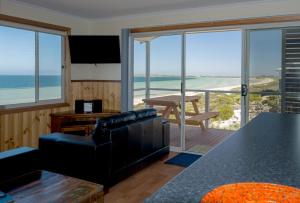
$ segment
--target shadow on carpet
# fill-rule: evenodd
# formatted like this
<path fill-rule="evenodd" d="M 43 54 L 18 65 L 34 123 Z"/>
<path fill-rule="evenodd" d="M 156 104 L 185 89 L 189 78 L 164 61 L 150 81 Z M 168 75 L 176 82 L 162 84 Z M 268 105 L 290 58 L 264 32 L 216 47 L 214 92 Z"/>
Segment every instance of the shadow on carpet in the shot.
<path fill-rule="evenodd" d="M 187 167 L 191 165 L 194 162 L 202 156 L 200 155 L 185 153 L 179 153 L 179 154 L 170 159 L 165 162 L 165 164 L 170 164 L 179 166 L 183 167 Z"/>

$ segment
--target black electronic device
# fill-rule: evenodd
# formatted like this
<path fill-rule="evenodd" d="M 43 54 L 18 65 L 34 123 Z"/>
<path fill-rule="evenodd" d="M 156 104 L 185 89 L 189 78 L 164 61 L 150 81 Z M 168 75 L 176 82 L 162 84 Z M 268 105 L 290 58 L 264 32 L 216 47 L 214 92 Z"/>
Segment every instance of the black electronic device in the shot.
<path fill-rule="evenodd" d="M 116 63 L 120 63 L 120 49 L 119 36 L 101 36 L 77 35 L 69 36 L 70 51 L 71 59 L 72 64 L 99 64 Z"/>

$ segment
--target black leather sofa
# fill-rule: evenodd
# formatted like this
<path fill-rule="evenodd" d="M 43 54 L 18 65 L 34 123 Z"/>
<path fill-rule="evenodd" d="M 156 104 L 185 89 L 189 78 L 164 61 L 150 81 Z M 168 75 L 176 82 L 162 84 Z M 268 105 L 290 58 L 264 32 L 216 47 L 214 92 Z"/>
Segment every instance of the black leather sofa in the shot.
<path fill-rule="evenodd" d="M 41 169 L 40 160 L 40 154 L 38 149 L 26 147 L 22 147 L 20 148 L 14 149 L 3 152 L 0 153 L 0 190 L 5 192 L 9 191 L 14 188 L 23 184 L 28 183 L 38 178 L 39 178 L 37 173 L 34 173 L 34 175 L 28 176 L 30 174 L 36 171 Z M 1 198 L 0 201 L 1 203 Z"/>
<path fill-rule="evenodd" d="M 84 137 L 80 136 L 58 133 L 54 133 L 40 137 L 39 142 L 39 147 L 43 161 L 43 168 L 47 170 L 103 184 L 106 188 L 112 185 L 131 174 L 148 163 L 164 155 L 169 153 L 169 147 L 170 125 L 168 121 L 164 120 L 159 116 L 157 116 L 155 109 L 145 109 L 141 110 L 128 112 L 98 120 L 96 126 L 95 130 L 91 136 Z"/>

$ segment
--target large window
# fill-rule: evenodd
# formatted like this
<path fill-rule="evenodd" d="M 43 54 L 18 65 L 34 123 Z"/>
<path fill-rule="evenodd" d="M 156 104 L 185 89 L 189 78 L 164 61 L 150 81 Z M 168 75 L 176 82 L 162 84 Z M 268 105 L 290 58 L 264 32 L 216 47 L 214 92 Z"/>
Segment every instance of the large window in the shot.
<path fill-rule="evenodd" d="M 63 36 L 59 34 L 53 34 L 25 29 L 5 26 L 0 26 L 0 106 L 3 108 L 28 105 L 56 103 L 64 100 L 63 95 L 63 66 L 64 62 L 63 58 L 64 49 Z"/>

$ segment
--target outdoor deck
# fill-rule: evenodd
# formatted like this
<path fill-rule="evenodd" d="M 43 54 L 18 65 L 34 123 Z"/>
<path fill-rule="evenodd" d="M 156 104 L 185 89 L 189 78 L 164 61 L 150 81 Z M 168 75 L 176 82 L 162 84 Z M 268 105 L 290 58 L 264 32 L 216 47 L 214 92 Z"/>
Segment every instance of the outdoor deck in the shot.
<path fill-rule="evenodd" d="M 204 131 L 199 127 L 201 126 L 196 126 L 186 125 L 186 149 L 189 151 L 195 152 L 197 153 L 204 154 L 209 150 L 230 136 L 235 131 L 219 129 L 215 129 L 209 128 Z M 170 136 L 170 142 L 171 146 L 174 146 L 179 147 L 180 145 L 180 139 L 179 132 L 180 130 L 177 124 L 171 123 Z"/>

